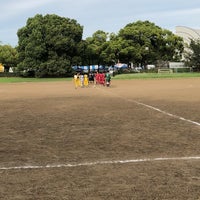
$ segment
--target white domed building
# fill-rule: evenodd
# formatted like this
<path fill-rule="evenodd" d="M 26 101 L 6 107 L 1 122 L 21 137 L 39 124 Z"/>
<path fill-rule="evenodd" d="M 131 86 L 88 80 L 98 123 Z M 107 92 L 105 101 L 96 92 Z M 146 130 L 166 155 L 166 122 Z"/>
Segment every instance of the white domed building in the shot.
<path fill-rule="evenodd" d="M 190 45 L 191 40 L 197 41 L 195 40 L 200 40 L 200 29 L 196 29 L 184 26 L 176 26 L 176 29 L 175 34 L 183 38 L 184 44 L 185 44 L 184 51 L 187 52 L 191 50 L 189 49 L 188 48 L 189 43 Z M 184 55 L 182 56 L 182 60 L 185 60 Z"/>
<path fill-rule="evenodd" d="M 189 27 L 181 26 L 176 26 L 176 32 L 175 34 L 183 38 L 183 39 L 186 44 L 190 44 L 191 39 L 192 40 L 196 40 L 200 39 L 200 29 L 194 29 Z"/>

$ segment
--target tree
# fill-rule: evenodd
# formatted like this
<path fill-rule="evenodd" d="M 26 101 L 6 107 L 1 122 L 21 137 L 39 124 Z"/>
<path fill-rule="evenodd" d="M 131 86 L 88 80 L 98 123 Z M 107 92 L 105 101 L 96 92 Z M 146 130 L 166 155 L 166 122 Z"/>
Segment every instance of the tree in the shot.
<path fill-rule="evenodd" d="M 4 66 L 6 71 L 9 71 L 9 68 L 12 67 L 16 67 L 17 63 L 18 55 L 16 48 L 11 47 L 13 46 L 7 45 L 0 45 L 0 64 L 1 62 Z"/>
<path fill-rule="evenodd" d="M 185 61 L 187 65 L 191 67 L 196 71 L 200 71 L 200 40 L 191 40 L 190 44 L 189 44 L 184 56 L 185 57 Z"/>
<path fill-rule="evenodd" d="M 171 60 L 177 60 L 181 58 L 181 54 L 183 50 L 182 38 L 176 36 L 171 32 L 167 30 L 164 30 L 154 24 L 148 21 L 138 21 L 136 22 L 127 24 L 124 28 L 120 30 L 118 35 L 113 39 L 116 41 L 120 41 L 120 48 L 118 51 L 120 61 L 137 63 L 135 64 L 145 65 L 149 63 L 154 63 L 158 60 L 162 60 L 166 61 Z"/>
<path fill-rule="evenodd" d="M 73 19 L 65 18 L 55 15 L 47 15 L 43 16 L 38 14 L 34 17 L 27 20 L 26 26 L 18 30 L 18 36 L 19 40 L 18 44 L 19 60 L 18 69 L 19 71 L 32 72 L 32 74 L 39 77 L 52 76 L 63 76 L 71 73 L 71 66 L 78 60 L 79 54 L 78 46 L 82 39 L 83 27 L 79 24 Z"/>
<path fill-rule="evenodd" d="M 122 48 L 123 44 L 121 38 L 116 35 L 117 34 L 111 33 L 109 37 L 111 39 L 108 42 L 106 47 L 104 51 L 106 53 L 107 57 L 105 58 L 105 62 L 109 65 L 113 65 L 119 61 L 119 55 L 120 51 L 123 47 Z"/>
<path fill-rule="evenodd" d="M 105 64 L 105 62 L 104 61 L 106 56 L 104 51 L 106 47 L 107 43 L 108 35 L 109 34 L 101 30 L 97 30 L 91 37 L 86 38 L 85 43 L 85 54 L 87 58 L 88 62 L 88 64 L 96 64 L 100 65 L 101 64 Z"/>

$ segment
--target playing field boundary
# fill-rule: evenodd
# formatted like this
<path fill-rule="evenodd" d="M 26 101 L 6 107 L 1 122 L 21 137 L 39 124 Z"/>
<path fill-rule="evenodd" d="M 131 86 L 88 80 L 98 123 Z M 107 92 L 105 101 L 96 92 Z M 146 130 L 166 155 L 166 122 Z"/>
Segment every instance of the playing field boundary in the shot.
<path fill-rule="evenodd" d="M 134 103 L 138 105 L 140 105 L 156 111 L 168 116 L 181 120 L 186 122 L 191 123 L 195 125 L 200 126 L 200 123 L 189 119 L 187 119 L 183 117 L 170 113 L 166 111 L 164 111 L 158 108 L 144 103 L 131 99 L 122 97 L 122 96 L 116 94 L 116 93 L 114 94 L 105 90 L 101 90 L 103 89 L 100 90 L 102 91 L 113 96 L 117 96 L 115 97 L 120 98 L 123 100 Z M 99 89 L 101 88 L 99 88 L 97 88 Z"/>
<path fill-rule="evenodd" d="M 0 170 L 17 170 L 34 169 L 39 169 L 58 168 L 68 168 L 86 166 L 91 166 L 102 165 L 121 164 L 135 163 L 146 162 L 156 162 L 161 161 L 159 162 L 168 161 L 183 161 L 196 160 L 200 160 L 200 157 L 198 156 L 194 156 L 190 157 L 177 157 L 153 158 L 134 159 L 128 160 L 121 160 L 105 161 L 87 162 L 71 164 L 50 164 L 42 166 L 43 165 L 31 165 L 7 167 L 0 167 Z"/>
<path fill-rule="evenodd" d="M 129 100 L 128 98 L 128 101 L 131 101 L 139 105 L 141 105 L 146 107 L 157 111 L 164 114 L 177 119 L 188 122 L 194 124 L 198 126 L 200 126 L 200 123 L 189 119 L 184 118 L 180 116 L 172 114 L 168 112 L 162 110 L 153 106 L 140 102 L 133 100 Z"/>

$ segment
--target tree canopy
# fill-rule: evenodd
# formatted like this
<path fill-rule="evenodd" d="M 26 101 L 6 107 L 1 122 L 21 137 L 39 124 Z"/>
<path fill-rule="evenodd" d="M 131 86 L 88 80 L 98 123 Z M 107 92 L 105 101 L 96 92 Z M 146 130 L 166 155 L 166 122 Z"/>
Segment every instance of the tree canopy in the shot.
<path fill-rule="evenodd" d="M 183 50 L 183 39 L 175 35 L 170 31 L 163 29 L 148 21 L 136 21 L 138 22 L 128 24 L 120 30 L 118 35 L 111 40 L 111 45 L 114 45 L 115 53 L 118 57 L 118 59 L 126 63 L 131 62 L 138 64 L 145 65 L 149 63 L 154 63 L 159 60 L 167 61 L 171 60 L 172 61 L 176 61 L 181 58 L 181 54 Z"/>
<path fill-rule="evenodd" d="M 188 46 L 187 50 L 185 52 L 185 58 L 187 65 L 191 67 L 196 71 L 200 71 L 200 40 L 191 40 L 190 44 Z"/>
<path fill-rule="evenodd" d="M 101 30 L 99 30 L 94 33 L 93 33 L 92 37 L 90 37 L 86 38 L 85 43 L 86 41 L 85 54 L 86 52 L 86 57 L 88 64 L 96 64 L 100 65 L 101 64 L 105 64 L 106 54 L 105 56 L 104 50 L 107 43 L 108 35 L 109 34 Z"/>
<path fill-rule="evenodd" d="M 16 66 L 18 57 L 18 54 L 16 48 L 11 47 L 13 46 L 7 45 L 0 45 L 0 64 L 1 62 L 4 66 L 9 67 L 11 67 Z"/>
<path fill-rule="evenodd" d="M 166 61 L 180 61 L 182 57 L 183 47 L 183 39 L 170 31 L 162 28 L 149 21 L 138 21 L 128 24 L 117 33 L 108 33 L 101 30 L 94 32 L 92 36 L 85 39 L 82 38 L 83 28 L 76 20 L 62 17 L 52 14 L 42 15 L 38 14 L 31 18 L 28 19 L 25 26 L 19 29 L 17 33 L 18 37 L 18 47 L 11 50 L 16 51 L 17 53 L 18 60 L 11 56 L 5 56 L 7 51 L 5 47 L 4 57 L 0 51 L 0 57 L 10 64 L 18 62 L 17 67 L 18 71 L 24 75 L 40 77 L 55 76 L 66 76 L 72 74 L 72 65 L 92 65 L 96 64 L 101 65 L 112 65 L 118 62 L 128 63 L 133 63 L 134 66 L 145 66 L 148 64 L 158 64 Z"/>
<path fill-rule="evenodd" d="M 76 62 L 79 50 L 78 49 L 79 44 L 82 39 L 83 28 L 77 21 L 73 19 L 65 18 L 55 15 L 36 15 L 36 16 L 27 20 L 26 26 L 18 30 L 18 36 L 19 40 L 18 44 L 19 60 L 18 68 L 20 72 L 21 71 L 31 72 L 36 76 L 40 77 L 51 76 L 61 76 L 71 72 L 71 65 Z"/>

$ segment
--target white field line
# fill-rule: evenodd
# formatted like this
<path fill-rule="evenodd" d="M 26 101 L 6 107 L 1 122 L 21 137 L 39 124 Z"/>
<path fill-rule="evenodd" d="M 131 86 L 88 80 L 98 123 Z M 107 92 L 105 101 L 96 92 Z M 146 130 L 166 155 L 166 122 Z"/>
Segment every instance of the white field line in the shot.
<path fill-rule="evenodd" d="M 0 167 L 0 170 L 15 170 L 32 169 L 39 169 L 56 168 L 67 168 L 83 166 L 90 166 L 101 165 L 118 164 L 134 163 L 145 162 L 165 161 L 180 161 L 187 160 L 185 161 L 192 160 L 200 160 L 200 157 L 198 156 L 195 156 L 191 157 L 178 157 L 154 158 L 135 159 L 129 160 L 123 160 L 105 161 L 88 162 L 73 164 L 51 164 L 42 166 L 42 165 L 39 166 L 35 165 L 35 166 L 33 165 L 9 167 Z"/>
<path fill-rule="evenodd" d="M 162 110 L 153 106 L 146 104 L 144 104 L 144 103 L 133 100 L 131 100 L 127 99 L 127 100 L 135 103 L 139 105 L 145 106 L 146 107 L 157 111 L 164 114 L 177 119 L 188 122 L 194 124 L 198 126 L 200 126 L 200 123 L 189 119 L 184 118 L 180 116 L 172 114 L 168 112 Z"/>
<path fill-rule="evenodd" d="M 143 106 L 151 109 L 161 113 L 165 115 L 167 115 L 174 118 L 184 121 L 191 123 L 195 125 L 200 126 L 200 123 L 189 119 L 187 119 L 183 117 L 173 114 L 170 113 L 162 110 L 153 106 L 147 104 L 134 100 L 126 98 L 123 97 L 116 94 L 114 94 L 110 92 L 103 90 L 100 91 L 104 91 L 104 92 L 117 97 L 127 101 L 132 102 L 136 104 L 141 105 Z"/>
<path fill-rule="evenodd" d="M 142 159 L 124 160 L 104 161 L 89 162 L 73 164 L 51 164 L 42 166 L 41 164 L 40 166 L 34 165 L 21 166 L 9 167 L 0 167 L 0 170 L 8 170 L 27 169 L 37 169 L 56 168 L 60 168 L 64 167 L 67 168 L 71 167 L 88 166 L 102 165 L 111 164 L 117 164 L 134 163 L 145 162 L 164 161 L 169 161 L 194 160 L 200 160 L 200 157 L 198 156 L 194 156 L 190 157 L 185 157 L 159 158 L 146 158 Z M 184 118 L 167 112 L 160 109 L 144 103 L 129 99 L 127 99 L 115 94 L 112 95 L 122 99 L 128 101 L 135 103 L 154 110 L 169 116 L 172 117 L 194 124 L 198 126 L 200 126 L 200 123 L 187 119 Z M 106 92 L 110 94 L 112 93 Z"/>

